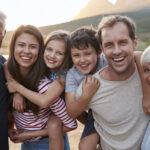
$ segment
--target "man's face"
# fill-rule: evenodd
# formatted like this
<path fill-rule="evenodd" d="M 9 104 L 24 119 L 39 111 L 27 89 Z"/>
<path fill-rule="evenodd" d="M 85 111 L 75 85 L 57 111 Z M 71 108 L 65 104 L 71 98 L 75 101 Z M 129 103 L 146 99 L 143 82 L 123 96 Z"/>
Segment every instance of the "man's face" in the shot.
<path fill-rule="evenodd" d="M 5 33 L 5 30 L 0 26 L 0 48 L 2 43 Z"/>
<path fill-rule="evenodd" d="M 112 73 L 118 74 L 127 73 L 130 69 L 130 71 L 134 64 L 134 57 L 133 52 L 136 48 L 137 44 L 137 39 L 133 40 L 130 38 L 128 29 L 126 25 L 122 22 L 118 22 L 111 27 L 104 28 L 102 31 L 101 37 L 102 39 L 102 45 L 104 53 L 107 59 L 109 65 L 109 69 L 110 69 Z"/>

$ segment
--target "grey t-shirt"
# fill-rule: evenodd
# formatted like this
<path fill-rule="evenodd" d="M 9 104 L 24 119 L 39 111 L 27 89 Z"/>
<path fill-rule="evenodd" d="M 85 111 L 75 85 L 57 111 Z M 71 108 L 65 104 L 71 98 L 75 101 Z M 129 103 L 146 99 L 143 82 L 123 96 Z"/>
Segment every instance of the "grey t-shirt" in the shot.
<path fill-rule="evenodd" d="M 65 92 L 71 92 L 76 91 L 76 90 L 84 78 L 84 76 L 74 65 L 67 73 L 66 79 L 66 83 Z M 104 54 L 102 53 L 99 58 L 98 61 L 98 63 L 96 71 L 97 71 L 106 66 L 107 65 L 107 61 Z"/>
<path fill-rule="evenodd" d="M 150 117 L 143 112 L 142 105 L 142 91 L 140 78 L 137 69 L 136 69 L 134 73 L 127 79 L 123 81 L 111 81 L 105 80 L 100 77 L 100 71 L 93 75 L 100 81 L 101 85 L 89 103 L 88 108 L 92 109 L 93 116 L 95 121 L 94 123 L 95 127 L 101 138 L 100 137 L 101 145 L 103 150 L 141 150 L 141 142 L 142 142 L 147 125 L 150 119 Z M 76 91 L 76 98 L 80 97 L 82 93 L 82 84 L 80 84 L 80 85 Z"/>

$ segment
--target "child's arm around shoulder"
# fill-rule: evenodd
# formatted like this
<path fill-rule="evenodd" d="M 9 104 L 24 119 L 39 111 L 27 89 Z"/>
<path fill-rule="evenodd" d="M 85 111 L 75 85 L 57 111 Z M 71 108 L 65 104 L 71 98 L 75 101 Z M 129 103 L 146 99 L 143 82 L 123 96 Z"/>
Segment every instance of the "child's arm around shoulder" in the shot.
<path fill-rule="evenodd" d="M 25 97 L 32 102 L 37 105 L 43 108 L 45 108 L 52 104 L 57 98 L 58 97 L 61 95 L 64 90 L 63 79 L 58 79 L 56 80 L 51 83 L 50 83 L 43 85 L 43 89 L 44 88 L 48 85 L 47 90 L 43 91 L 46 93 L 41 94 L 37 92 L 32 91 L 29 89 L 28 89 L 14 80 L 9 81 L 7 86 L 9 87 L 7 88 L 10 88 L 14 90 L 14 89 Z"/>
<path fill-rule="evenodd" d="M 90 101 L 92 97 L 95 93 L 99 87 L 100 85 L 100 84 L 97 78 L 96 78 L 92 76 L 87 76 L 89 77 L 85 77 L 82 84 L 82 92 L 81 96 L 77 99 L 76 98 L 76 91 L 71 92 L 67 92 L 66 95 L 66 103 L 68 114 L 71 116 L 69 117 L 75 118 L 77 117 L 83 112 Z"/>
<path fill-rule="evenodd" d="M 135 61 L 140 75 L 140 77 L 142 84 L 143 98 L 142 104 L 143 106 L 143 111 L 148 114 L 150 115 L 150 91 L 149 86 L 145 83 L 144 78 L 144 74 L 143 69 L 140 62 L 141 57 L 142 53 L 143 52 L 136 51 L 134 54 Z"/>

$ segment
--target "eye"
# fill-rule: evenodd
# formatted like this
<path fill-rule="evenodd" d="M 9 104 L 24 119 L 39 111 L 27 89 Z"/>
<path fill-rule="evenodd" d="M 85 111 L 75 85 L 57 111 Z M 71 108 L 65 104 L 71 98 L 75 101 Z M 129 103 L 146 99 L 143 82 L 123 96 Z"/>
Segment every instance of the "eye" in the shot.
<path fill-rule="evenodd" d="M 31 45 L 32 50 L 33 49 L 37 48 L 37 45 Z"/>
<path fill-rule="evenodd" d="M 46 50 L 50 52 L 53 50 L 49 47 L 47 47 Z"/>
<path fill-rule="evenodd" d="M 144 68 L 144 73 L 149 73 L 150 71 L 150 69 L 146 68 Z"/>
<path fill-rule="evenodd" d="M 25 44 L 23 43 L 18 43 L 17 45 L 21 47 L 25 46 Z"/>
<path fill-rule="evenodd" d="M 126 40 L 122 40 L 121 42 L 120 40 L 120 45 L 122 45 L 123 46 L 127 44 L 127 41 Z"/>
<path fill-rule="evenodd" d="M 72 57 L 77 58 L 80 56 L 77 54 L 72 54 Z"/>
<path fill-rule="evenodd" d="M 63 52 L 59 51 L 58 50 L 57 54 L 63 56 L 65 54 Z"/>
<path fill-rule="evenodd" d="M 84 54 L 87 56 L 91 55 L 91 52 L 88 52 Z"/>
<path fill-rule="evenodd" d="M 110 48 L 114 45 L 110 42 L 104 44 L 104 48 Z"/>

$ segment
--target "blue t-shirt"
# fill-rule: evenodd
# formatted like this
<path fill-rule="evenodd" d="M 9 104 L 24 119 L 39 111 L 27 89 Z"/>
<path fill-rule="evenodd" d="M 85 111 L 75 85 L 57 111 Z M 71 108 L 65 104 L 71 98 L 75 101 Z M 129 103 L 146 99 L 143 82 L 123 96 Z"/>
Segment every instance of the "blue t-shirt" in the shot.
<path fill-rule="evenodd" d="M 84 79 L 84 75 L 74 66 L 67 72 L 66 81 L 65 93 L 66 92 L 71 92 L 76 91 L 76 90 L 80 84 L 83 80 Z M 96 70 L 97 71 L 101 69 L 107 65 L 107 61 L 104 54 L 101 54 L 98 60 L 98 64 Z"/>

